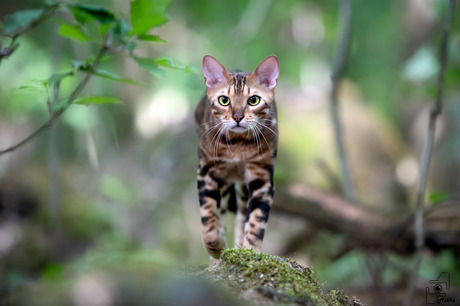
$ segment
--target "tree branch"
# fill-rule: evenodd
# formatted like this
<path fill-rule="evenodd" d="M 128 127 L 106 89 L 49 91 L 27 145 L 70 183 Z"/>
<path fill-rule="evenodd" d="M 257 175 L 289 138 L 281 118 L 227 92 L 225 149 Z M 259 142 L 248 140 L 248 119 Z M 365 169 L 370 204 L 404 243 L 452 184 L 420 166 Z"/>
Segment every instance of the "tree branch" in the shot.
<path fill-rule="evenodd" d="M 0 49 L 0 63 L 3 59 L 12 55 L 17 49 L 19 45 L 16 41 L 18 37 L 22 35 L 36 27 L 50 17 L 55 14 L 56 10 L 59 8 L 60 4 L 56 4 L 51 6 L 46 10 L 35 20 L 31 22 L 26 26 L 13 33 L 14 34 L 4 35 L 11 38 L 9 46 L 4 48 Z"/>
<path fill-rule="evenodd" d="M 340 37 L 339 47 L 337 53 L 331 76 L 332 83 L 331 98 L 331 104 L 330 113 L 333 126 L 335 142 L 337 147 L 337 151 L 340 163 L 342 186 L 343 192 L 346 199 L 351 202 L 355 199 L 355 190 L 351 176 L 349 163 L 345 147 L 343 136 L 343 129 L 339 114 L 338 88 L 348 53 L 351 33 L 351 5 L 350 0 L 340 0 L 340 11 L 341 27 L 342 31 Z"/>
<path fill-rule="evenodd" d="M 335 257 L 339 257 L 348 252 L 357 248 L 380 252 L 385 251 L 391 251 L 403 255 L 411 255 L 416 251 L 414 247 L 415 228 L 413 226 L 413 215 L 402 215 L 398 211 L 396 216 L 389 215 L 385 217 L 380 213 L 360 206 L 355 203 L 351 203 L 337 196 L 301 184 L 290 187 L 288 193 L 281 190 L 277 194 L 273 207 L 275 213 L 287 214 L 293 217 L 303 218 L 311 224 L 311 229 L 319 232 L 323 229 L 344 235 L 344 242 L 341 250 Z M 427 225 L 425 240 L 426 247 L 434 252 L 449 248 L 460 253 L 460 217 L 459 208 L 460 200 L 450 200 L 427 209 L 424 214 Z M 297 246 L 305 245 L 305 238 Z M 304 234 L 309 236 L 310 230 Z M 290 252 L 296 252 L 293 247 Z"/>
<path fill-rule="evenodd" d="M 442 110 L 443 97 L 444 93 L 444 78 L 448 55 L 448 46 L 451 21 L 455 3 L 454 0 L 450 0 L 448 10 L 443 25 L 441 46 L 439 55 L 440 67 L 437 83 L 437 94 L 435 103 L 430 112 L 428 131 L 427 137 L 424 148 L 420 169 L 421 174 L 418 189 L 416 207 L 416 211 L 414 220 L 415 224 L 415 249 L 416 247 L 415 263 L 411 275 L 407 290 L 404 305 L 411 306 L 415 285 L 417 280 L 419 268 L 422 260 L 425 239 L 424 226 L 423 222 L 425 194 L 430 161 L 432 155 L 435 133 L 436 121 Z"/>
<path fill-rule="evenodd" d="M 38 136 L 44 131 L 48 129 L 58 117 L 59 117 L 71 106 L 73 102 L 78 96 L 86 85 L 92 76 L 105 53 L 109 50 L 111 41 L 110 39 L 106 39 L 103 44 L 95 60 L 87 72 L 85 76 L 82 80 L 72 92 L 67 100 L 67 103 L 60 109 L 52 113 L 48 121 L 41 126 L 34 132 L 16 144 L 11 146 L 8 148 L 0 151 L 0 155 L 11 152 L 21 147 Z"/>

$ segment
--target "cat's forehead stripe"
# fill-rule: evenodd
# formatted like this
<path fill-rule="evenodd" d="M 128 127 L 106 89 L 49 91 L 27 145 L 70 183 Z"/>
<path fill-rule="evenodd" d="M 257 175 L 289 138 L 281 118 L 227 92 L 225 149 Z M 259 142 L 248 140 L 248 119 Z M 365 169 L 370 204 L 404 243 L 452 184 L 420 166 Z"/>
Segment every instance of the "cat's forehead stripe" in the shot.
<path fill-rule="evenodd" d="M 246 78 L 247 74 L 243 73 L 237 73 L 233 76 L 234 90 L 235 94 L 242 94 L 245 86 L 246 86 Z"/>

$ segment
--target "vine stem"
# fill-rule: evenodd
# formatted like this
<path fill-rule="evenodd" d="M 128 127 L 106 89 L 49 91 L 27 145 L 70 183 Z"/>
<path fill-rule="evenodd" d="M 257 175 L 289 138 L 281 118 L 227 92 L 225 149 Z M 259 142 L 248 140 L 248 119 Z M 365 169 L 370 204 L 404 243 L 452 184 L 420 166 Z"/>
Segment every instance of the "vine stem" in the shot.
<path fill-rule="evenodd" d="M 2 155 L 13 151 L 21 147 L 29 142 L 34 139 L 51 126 L 55 120 L 61 116 L 72 104 L 72 102 L 76 99 L 88 82 L 92 76 L 105 53 L 109 50 L 110 46 L 110 40 L 106 39 L 103 44 L 95 60 L 87 72 L 85 76 L 72 92 L 67 100 L 65 106 L 58 110 L 53 112 L 52 113 L 49 119 L 36 130 L 28 136 L 16 144 L 11 146 L 8 148 L 0 151 L 0 155 Z"/>
<path fill-rule="evenodd" d="M 333 124 L 334 138 L 340 163 L 342 186 L 344 195 L 347 201 L 354 202 L 356 196 L 354 186 L 351 175 L 350 167 L 343 136 L 343 128 L 339 113 L 339 104 L 338 93 L 339 83 L 342 75 L 350 44 L 351 30 L 351 4 L 350 0 L 340 0 L 340 27 L 342 30 L 340 37 L 339 45 L 334 65 L 332 69 L 331 78 L 332 82 L 330 115 Z"/>
<path fill-rule="evenodd" d="M 422 261 L 425 242 L 424 229 L 424 220 L 423 220 L 425 205 L 425 196 L 427 180 L 430 162 L 432 154 L 435 134 L 436 122 L 438 117 L 441 113 L 442 109 L 444 93 L 444 79 L 448 56 L 448 46 L 450 31 L 452 16 L 455 4 L 455 0 L 450 0 L 448 10 L 443 24 L 441 45 L 439 54 L 440 68 L 437 81 L 437 93 L 435 102 L 430 111 L 427 138 L 423 149 L 422 158 L 420 166 L 420 177 L 416 202 L 416 209 L 414 221 L 415 225 L 415 248 L 416 250 L 414 266 L 412 270 L 405 298 L 404 305 L 409 306 L 411 305 L 418 276 L 418 272 Z"/>

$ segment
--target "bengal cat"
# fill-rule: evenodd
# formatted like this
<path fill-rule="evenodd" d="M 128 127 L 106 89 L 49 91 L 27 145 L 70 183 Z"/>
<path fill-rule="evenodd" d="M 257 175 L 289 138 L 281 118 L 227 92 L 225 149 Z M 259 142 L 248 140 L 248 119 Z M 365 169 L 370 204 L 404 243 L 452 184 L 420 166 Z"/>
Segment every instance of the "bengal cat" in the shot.
<path fill-rule="evenodd" d="M 252 73 L 237 72 L 231 74 L 212 56 L 206 55 L 203 59 L 203 70 L 207 92 L 200 101 L 195 114 L 197 129 L 200 136 L 199 149 L 198 186 L 203 239 L 206 250 L 213 258 L 219 258 L 221 252 L 226 246 L 224 218 L 227 210 L 236 211 L 235 228 L 235 246 L 260 250 L 265 231 L 274 194 L 273 174 L 277 150 L 278 135 L 277 114 L 274 93 L 279 73 L 279 64 L 276 56 L 272 55 L 264 59 Z"/>

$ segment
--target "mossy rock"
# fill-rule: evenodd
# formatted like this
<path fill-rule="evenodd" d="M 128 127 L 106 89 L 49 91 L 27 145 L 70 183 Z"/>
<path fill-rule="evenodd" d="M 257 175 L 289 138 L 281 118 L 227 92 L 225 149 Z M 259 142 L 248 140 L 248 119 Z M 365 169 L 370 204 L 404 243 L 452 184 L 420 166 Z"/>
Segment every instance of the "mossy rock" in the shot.
<path fill-rule="evenodd" d="M 315 305 L 341 305 L 366 305 L 356 299 L 346 296 L 342 290 L 334 290 L 324 293 L 321 286 L 314 277 L 311 269 L 302 266 L 290 259 L 246 249 L 227 249 L 222 252 L 220 259 L 210 267 L 200 273 L 204 277 L 220 283 L 244 300 L 258 304 L 292 304 Z"/>

